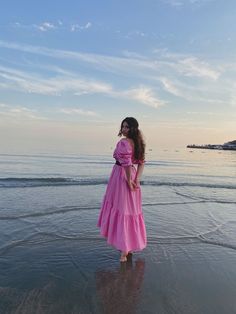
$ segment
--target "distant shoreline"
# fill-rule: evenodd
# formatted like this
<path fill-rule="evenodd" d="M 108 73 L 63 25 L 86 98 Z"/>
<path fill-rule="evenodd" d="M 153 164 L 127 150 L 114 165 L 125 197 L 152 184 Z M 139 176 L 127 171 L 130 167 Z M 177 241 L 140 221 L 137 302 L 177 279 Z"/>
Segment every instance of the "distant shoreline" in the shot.
<path fill-rule="evenodd" d="M 236 150 L 236 140 L 222 144 L 213 144 L 197 145 L 195 144 L 187 145 L 187 148 L 202 149 L 207 149 L 224 150 Z"/>

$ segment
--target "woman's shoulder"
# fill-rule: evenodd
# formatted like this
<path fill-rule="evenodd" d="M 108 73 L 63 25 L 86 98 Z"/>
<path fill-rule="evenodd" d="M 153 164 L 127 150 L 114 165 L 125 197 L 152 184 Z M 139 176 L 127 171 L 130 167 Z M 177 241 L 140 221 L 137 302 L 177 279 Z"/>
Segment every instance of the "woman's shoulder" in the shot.
<path fill-rule="evenodd" d="M 130 147 L 134 148 L 134 141 L 132 139 L 128 138 L 122 138 L 119 142 L 125 145 L 132 146 Z"/>
<path fill-rule="evenodd" d="M 118 148 L 119 148 L 132 151 L 134 148 L 134 143 L 132 139 L 124 138 L 122 138 L 122 140 L 121 138 L 117 144 Z"/>

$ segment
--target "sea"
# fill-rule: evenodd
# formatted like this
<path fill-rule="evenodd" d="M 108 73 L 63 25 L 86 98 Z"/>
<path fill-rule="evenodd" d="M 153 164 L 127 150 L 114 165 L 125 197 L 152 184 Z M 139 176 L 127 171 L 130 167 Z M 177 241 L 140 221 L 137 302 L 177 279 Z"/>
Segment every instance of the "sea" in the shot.
<path fill-rule="evenodd" d="M 107 244 L 96 225 L 102 200 L 113 165 L 112 151 L 105 154 L 61 154 L 57 153 L 19 154 L 0 154 L 0 313 L 49 314 L 125 313 L 156 314 L 236 314 L 236 151 L 198 149 L 193 150 L 183 147 L 178 149 L 171 149 L 148 150 L 141 184 L 143 203 L 143 211 L 147 230 L 148 246 L 141 252 L 135 252 L 129 258 L 127 263 L 119 263 L 120 252 Z"/>

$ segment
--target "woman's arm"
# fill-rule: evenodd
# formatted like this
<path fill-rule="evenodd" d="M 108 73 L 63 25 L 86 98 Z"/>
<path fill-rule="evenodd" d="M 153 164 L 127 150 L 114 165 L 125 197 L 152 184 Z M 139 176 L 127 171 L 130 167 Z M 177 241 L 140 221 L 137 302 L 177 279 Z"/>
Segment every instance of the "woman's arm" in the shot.
<path fill-rule="evenodd" d="M 130 190 L 134 190 L 136 188 L 136 184 L 133 180 L 132 182 L 131 175 L 131 170 L 132 166 L 126 166 L 128 167 L 123 167 L 125 168 L 126 178 L 128 185 L 130 189 Z"/>
<path fill-rule="evenodd" d="M 144 163 L 140 164 L 138 164 L 138 166 L 135 179 L 135 183 L 137 187 L 140 185 L 140 181 L 143 171 L 144 167 Z"/>

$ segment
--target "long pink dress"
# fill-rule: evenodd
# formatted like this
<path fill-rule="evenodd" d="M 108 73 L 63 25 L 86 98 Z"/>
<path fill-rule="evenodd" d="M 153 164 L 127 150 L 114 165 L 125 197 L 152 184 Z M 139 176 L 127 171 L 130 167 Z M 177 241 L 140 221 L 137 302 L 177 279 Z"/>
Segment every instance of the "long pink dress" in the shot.
<path fill-rule="evenodd" d="M 140 187 L 132 192 L 129 188 L 126 179 L 125 167 L 132 166 L 131 171 L 131 178 L 134 180 L 136 173 L 136 167 L 132 164 L 137 164 L 142 162 L 134 159 L 134 155 L 132 147 L 130 143 L 127 139 L 121 139 L 117 144 L 113 156 L 121 165 L 114 164 L 102 204 L 98 221 L 98 228 L 99 226 L 101 235 L 107 238 L 107 242 L 119 250 L 126 252 L 131 251 L 139 251 L 146 247 L 146 231 L 142 209 L 142 199 Z"/>

